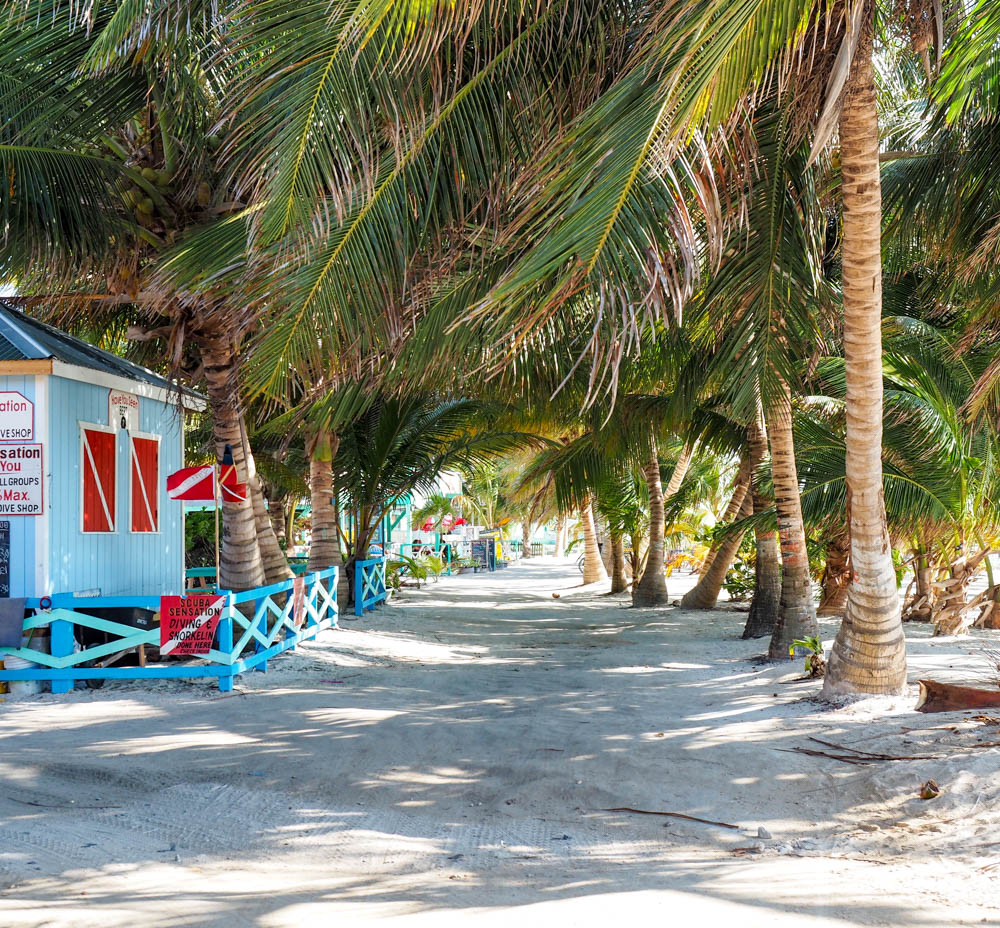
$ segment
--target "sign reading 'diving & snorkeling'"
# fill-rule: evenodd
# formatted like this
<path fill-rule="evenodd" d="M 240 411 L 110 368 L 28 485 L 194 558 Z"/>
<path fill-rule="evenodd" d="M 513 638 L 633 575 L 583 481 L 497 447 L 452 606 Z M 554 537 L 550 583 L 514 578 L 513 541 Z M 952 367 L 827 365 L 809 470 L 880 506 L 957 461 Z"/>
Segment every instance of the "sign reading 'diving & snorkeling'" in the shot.
<path fill-rule="evenodd" d="M 33 441 L 34 409 L 33 403 L 20 393 L 11 391 L 0 391 L 0 442 L 9 442 L 13 441 L 28 442 Z"/>
<path fill-rule="evenodd" d="M 224 597 L 216 595 L 194 595 L 186 597 L 174 596 L 162 596 L 160 612 L 160 654 L 189 655 L 206 655 L 210 652 L 216 630 L 223 608 Z"/>
<path fill-rule="evenodd" d="M 42 443 L 0 444 L 0 515 L 7 516 L 41 515 L 43 511 L 42 454 Z"/>

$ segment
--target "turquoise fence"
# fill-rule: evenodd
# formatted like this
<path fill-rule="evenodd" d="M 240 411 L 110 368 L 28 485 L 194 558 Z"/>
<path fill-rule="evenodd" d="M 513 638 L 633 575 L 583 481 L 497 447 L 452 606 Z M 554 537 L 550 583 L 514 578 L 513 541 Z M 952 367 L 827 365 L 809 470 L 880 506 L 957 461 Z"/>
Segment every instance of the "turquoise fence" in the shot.
<path fill-rule="evenodd" d="M 386 558 L 371 558 L 355 562 L 355 575 L 354 590 L 355 612 L 356 616 L 361 616 L 366 609 L 372 609 L 376 603 L 387 600 L 387 595 L 385 578 Z"/>
<path fill-rule="evenodd" d="M 220 691 L 231 691 L 235 675 L 254 669 L 265 670 L 268 659 L 314 637 L 325 628 L 337 627 L 338 613 L 336 601 L 337 566 L 299 578 L 239 593 L 223 592 L 225 598 L 213 647 L 206 656 L 145 663 L 145 645 L 160 646 L 160 627 L 144 629 L 74 610 L 136 609 L 157 612 L 161 609 L 158 596 L 75 597 L 71 594 L 57 594 L 47 598 L 44 610 L 40 599 L 28 599 L 26 606 L 36 612 L 24 620 L 24 633 L 47 627 L 50 631 L 50 654 L 26 648 L 0 648 L 0 659 L 10 654 L 40 666 L 28 669 L 0 670 L 0 681 L 42 680 L 51 682 L 52 693 L 69 692 L 77 680 L 189 678 L 217 677 Z M 77 650 L 75 629 L 80 627 L 115 636 L 111 641 Z M 106 665 L 136 649 L 141 666 L 113 667 Z"/>

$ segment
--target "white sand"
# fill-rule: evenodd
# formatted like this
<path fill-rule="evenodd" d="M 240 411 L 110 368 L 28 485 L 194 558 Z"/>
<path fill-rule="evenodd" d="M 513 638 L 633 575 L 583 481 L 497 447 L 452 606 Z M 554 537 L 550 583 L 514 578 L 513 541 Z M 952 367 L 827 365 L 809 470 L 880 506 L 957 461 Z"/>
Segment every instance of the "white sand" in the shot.
<path fill-rule="evenodd" d="M 745 613 L 729 606 L 707 614 L 627 609 L 627 603 L 580 587 L 573 565 L 542 558 L 491 576 L 467 575 L 436 583 L 274 662 L 270 673 L 246 675 L 229 698 L 204 682 L 119 685 L 0 705 L 0 926 L 326 926 L 390 919 L 403 925 L 568 926 L 624 923 L 687 926 L 1000 925 L 1000 749 L 974 745 L 1000 739 L 1000 725 L 969 720 L 976 712 L 917 715 L 913 696 L 828 708 L 811 700 L 818 683 L 782 683 L 800 674 L 799 663 L 777 667 L 753 662 L 764 643 L 739 641 Z M 924 629 L 910 629 L 910 676 L 986 683 L 983 641 L 998 633 L 931 641 Z M 786 751 L 796 745 L 823 749 L 809 735 L 872 752 L 947 755 L 940 759 L 854 765 Z M 676 811 L 739 825 L 739 832 L 688 821 L 601 811 L 617 806 Z M 937 800 L 916 799 L 919 784 L 932 776 L 944 790 Z M 689 584 L 671 580 L 677 596 Z"/>

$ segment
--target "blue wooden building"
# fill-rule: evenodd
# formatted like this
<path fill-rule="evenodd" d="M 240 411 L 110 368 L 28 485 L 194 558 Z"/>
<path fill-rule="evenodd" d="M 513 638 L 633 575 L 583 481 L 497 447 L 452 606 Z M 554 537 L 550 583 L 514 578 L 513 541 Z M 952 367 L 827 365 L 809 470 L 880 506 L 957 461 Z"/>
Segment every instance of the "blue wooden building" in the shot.
<path fill-rule="evenodd" d="M 158 375 L 31 318 L 0 299 L 0 596 L 35 597 L 59 593 L 110 596 L 121 594 L 177 594 L 184 590 L 184 542 L 183 505 L 166 499 L 165 476 L 183 466 L 185 409 L 203 409 L 205 401 Z"/>

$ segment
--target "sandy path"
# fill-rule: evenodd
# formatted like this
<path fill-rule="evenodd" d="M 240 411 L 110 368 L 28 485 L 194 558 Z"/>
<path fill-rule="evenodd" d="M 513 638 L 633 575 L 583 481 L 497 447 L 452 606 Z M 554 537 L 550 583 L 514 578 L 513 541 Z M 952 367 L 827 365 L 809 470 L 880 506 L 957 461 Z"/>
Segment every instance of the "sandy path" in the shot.
<path fill-rule="evenodd" d="M 152 691 L 120 686 L 0 705 L 0 926 L 304 926 L 392 919 L 406 925 L 531 925 L 564 926 L 666 918 L 667 925 L 1000 925 L 1000 749 L 975 746 L 1000 737 L 1000 728 L 961 713 L 927 717 L 911 712 L 912 698 L 827 710 L 808 699 L 816 684 L 784 684 L 798 669 L 755 664 L 762 643 L 738 641 L 744 615 L 732 608 L 698 615 L 672 610 L 638 611 L 579 587 L 573 566 L 544 558 L 488 577 L 467 575 L 444 580 L 274 663 L 269 674 L 242 677 L 239 694 L 223 698 L 207 684 L 164 683 Z M 928 670 L 967 677 L 978 639 L 932 641 L 921 631 L 911 643 L 911 680 Z M 949 754 L 936 760 L 855 766 L 779 750 L 807 744 L 809 734 L 876 752 Z M 741 826 L 738 832 L 691 822 L 600 811 L 619 806 L 679 811 Z M 925 778 L 933 775 L 946 791 L 931 804 L 913 798 Z"/>

